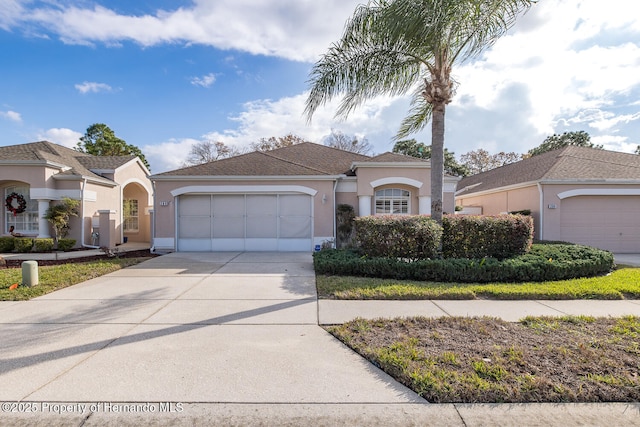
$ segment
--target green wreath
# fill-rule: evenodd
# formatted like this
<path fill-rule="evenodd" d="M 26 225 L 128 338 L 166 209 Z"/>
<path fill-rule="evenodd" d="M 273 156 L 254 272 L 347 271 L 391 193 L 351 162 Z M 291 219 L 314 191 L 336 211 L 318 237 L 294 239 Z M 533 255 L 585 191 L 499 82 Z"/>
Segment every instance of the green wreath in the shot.
<path fill-rule="evenodd" d="M 5 205 L 7 210 L 13 213 L 13 217 L 26 211 L 27 203 L 23 195 L 13 192 L 5 199 Z M 14 199 L 17 203 L 17 208 L 14 204 Z"/>

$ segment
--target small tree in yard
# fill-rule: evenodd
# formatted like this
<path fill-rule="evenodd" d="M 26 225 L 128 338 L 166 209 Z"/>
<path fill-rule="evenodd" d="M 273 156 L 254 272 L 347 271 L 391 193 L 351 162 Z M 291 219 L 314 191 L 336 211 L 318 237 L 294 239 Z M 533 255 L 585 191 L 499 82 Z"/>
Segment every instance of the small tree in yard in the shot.
<path fill-rule="evenodd" d="M 51 223 L 55 230 L 55 248 L 58 248 L 59 239 L 66 237 L 69 229 L 69 224 L 71 217 L 78 216 L 77 208 L 80 201 L 69 198 L 64 198 L 61 203 L 54 205 L 47 209 L 44 218 L 50 223 Z"/>

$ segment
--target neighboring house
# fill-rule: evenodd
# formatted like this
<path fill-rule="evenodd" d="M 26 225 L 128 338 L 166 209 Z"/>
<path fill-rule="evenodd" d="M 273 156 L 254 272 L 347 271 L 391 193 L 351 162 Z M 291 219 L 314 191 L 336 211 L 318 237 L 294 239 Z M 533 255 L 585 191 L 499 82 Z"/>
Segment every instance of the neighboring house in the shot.
<path fill-rule="evenodd" d="M 76 239 L 78 246 L 115 246 L 127 238 L 132 241 L 150 242 L 150 211 L 152 199 L 151 183 L 148 178 L 149 172 L 139 158 L 132 156 L 95 156 L 79 152 L 50 142 L 43 141 L 18 145 L 0 147 L 0 189 L 3 195 L 3 208 L 0 213 L 2 222 L 2 234 L 8 234 L 9 228 L 14 225 L 16 232 L 26 236 L 46 238 L 54 236 L 53 231 L 44 215 L 52 202 L 68 197 L 80 201 L 78 217 L 71 220 L 68 238 Z M 15 208 L 18 199 L 26 201 L 25 212 L 14 214 L 6 205 L 8 197 Z"/>
<path fill-rule="evenodd" d="M 310 251 L 326 242 L 333 242 L 335 238 L 335 212 L 337 204 L 350 204 L 359 216 L 388 213 L 401 214 L 429 214 L 431 201 L 430 192 L 430 161 L 389 153 L 371 157 L 312 143 L 301 143 L 287 147 L 265 152 L 254 152 L 151 176 L 155 191 L 154 248 L 159 251 L 236 251 L 244 250 Z M 454 212 L 454 193 L 458 177 L 445 177 L 444 211 Z"/>
<path fill-rule="evenodd" d="M 485 214 L 490 215 L 530 209 L 534 218 L 536 238 L 546 240 L 558 240 L 584 244 L 616 252 L 627 253 L 640 252 L 640 155 L 608 151 L 582 147 L 568 146 L 460 180 L 456 194 L 456 204 L 464 208 L 463 213 Z"/>

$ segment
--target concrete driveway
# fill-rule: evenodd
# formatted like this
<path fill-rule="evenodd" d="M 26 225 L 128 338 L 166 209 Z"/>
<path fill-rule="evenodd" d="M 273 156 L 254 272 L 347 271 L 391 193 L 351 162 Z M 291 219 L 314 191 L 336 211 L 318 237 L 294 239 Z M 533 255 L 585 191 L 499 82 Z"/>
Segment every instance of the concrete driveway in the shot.
<path fill-rule="evenodd" d="M 354 353 L 318 326 L 317 300 L 311 254 L 306 253 L 174 253 L 26 302 L 0 302 L 0 401 L 71 402 L 162 402 L 234 404 L 339 404 L 378 405 L 418 404 L 423 407 L 424 400 Z"/>

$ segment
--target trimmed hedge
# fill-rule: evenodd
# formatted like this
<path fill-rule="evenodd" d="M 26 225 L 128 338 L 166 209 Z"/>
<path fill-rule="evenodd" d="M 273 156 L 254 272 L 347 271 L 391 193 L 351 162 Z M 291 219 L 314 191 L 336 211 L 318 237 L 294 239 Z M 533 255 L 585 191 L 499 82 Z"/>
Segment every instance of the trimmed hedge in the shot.
<path fill-rule="evenodd" d="M 444 258 L 492 258 L 503 259 L 527 253 L 531 247 L 533 240 L 533 217 L 521 215 L 478 216 L 470 215 L 448 215 L 443 217 L 443 233 L 442 250 Z"/>
<path fill-rule="evenodd" d="M 68 251 L 73 248 L 76 244 L 76 240 L 75 239 L 67 238 L 62 238 L 58 239 L 58 249 L 64 251 Z"/>
<path fill-rule="evenodd" d="M 14 242 L 15 238 L 13 237 L 0 237 L 0 253 L 5 253 L 12 252 L 14 248 Z"/>
<path fill-rule="evenodd" d="M 355 218 L 356 239 L 364 253 L 371 257 L 386 257 L 407 259 L 411 260 L 433 258 L 438 256 L 439 243 L 442 237 L 442 227 L 429 217 L 422 215 L 379 215 Z"/>
<path fill-rule="evenodd" d="M 31 251 L 34 245 L 34 239 L 25 237 L 15 237 L 14 240 L 14 248 L 13 252 L 24 253 L 32 252 Z"/>
<path fill-rule="evenodd" d="M 408 262 L 395 258 L 367 257 L 356 251 L 344 250 L 326 250 L 314 253 L 314 267 L 317 274 L 388 278 L 402 280 L 417 280 L 421 281 L 475 283 L 539 281 L 563 280 L 584 277 L 591 277 L 610 272 L 614 264 L 613 256 L 610 252 L 580 245 L 545 245 L 533 245 L 529 253 L 508 259 L 500 260 L 494 258 L 468 259 L 459 258 L 423 260 Z"/>
<path fill-rule="evenodd" d="M 53 250 L 54 242 L 55 241 L 51 238 L 38 238 L 34 239 L 34 245 L 32 250 L 35 252 L 49 252 Z"/>

